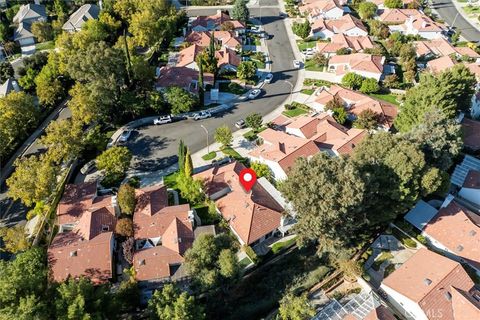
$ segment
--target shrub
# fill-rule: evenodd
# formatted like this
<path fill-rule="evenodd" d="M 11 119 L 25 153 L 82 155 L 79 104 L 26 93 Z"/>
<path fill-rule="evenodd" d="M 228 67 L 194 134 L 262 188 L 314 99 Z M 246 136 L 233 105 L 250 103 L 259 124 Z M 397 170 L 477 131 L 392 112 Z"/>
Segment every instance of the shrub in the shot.
<path fill-rule="evenodd" d="M 118 204 L 123 214 L 132 215 L 135 209 L 136 204 L 135 191 L 134 187 L 128 184 L 125 184 L 121 185 L 118 191 L 117 196 Z"/>
<path fill-rule="evenodd" d="M 133 237 L 131 237 L 122 243 L 122 249 L 123 255 L 126 261 L 131 264 L 133 262 L 134 246 L 135 241 Z"/>
<path fill-rule="evenodd" d="M 363 82 L 364 78 L 360 75 L 357 74 L 353 72 L 348 72 L 350 73 L 345 74 L 342 79 L 341 82 L 342 85 L 348 87 L 348 88 L 356 90 L 360 88 Z"/>
<path fill-rule="evenodd" d="M 285 104 L 284 108 L 286 109 L 284 110 L 291 110 L 295 109 L 295 106 L 294 106 L 290 104 Z"/>
<path fill-rule="evenodd" d="M 360 89 L 361 92 L 364 93 L 368 94 L 369 93 L 374 93 L 379 91 L 380 89 L 380 87 L 375 79 L 371 78 L 367 78 L 362 81 L 362 83 Z"/>
<path fill-rule="evenodd" d="M 418 234 L 420 235 L 416 235 L 418 236 L 416 237 L 418 241 L 424 245 L 428 245 L 426 244 L 428 243 L 426 239 L 423 235 Z"/>
<path fill-rule="evenodd" d="M 416 242 L 413 240 L 409 238 L 404 238 L 402 242 L 406 247 L 411 248 L 416 248 L 417 246 Z"/>
<path fill-rule="evenodd" d="M 243 248 L 248 257 L 255 263 L 257 263 L 258 259 L 258 257 L 257 255 L 251 247 L 247 245 L 244 245 Z"/>
<path fill-rule="evenodd" d="M 307 18 L 306 20 L 302 23 L 296 22 L 293 23 L 292 28 L 293 33 L 303 39 L 305 39 L 309 36 L 311 29 L 310 23 Z"/>
<path fill-rule="evenodd" d="M 116 225 L 115 228 L 115 232 L 119 235 L 127 237 L 133 237 L 134 233 L 133 223 L 131 219 L 129 218 L 123 218 L 118 220 Z"/>

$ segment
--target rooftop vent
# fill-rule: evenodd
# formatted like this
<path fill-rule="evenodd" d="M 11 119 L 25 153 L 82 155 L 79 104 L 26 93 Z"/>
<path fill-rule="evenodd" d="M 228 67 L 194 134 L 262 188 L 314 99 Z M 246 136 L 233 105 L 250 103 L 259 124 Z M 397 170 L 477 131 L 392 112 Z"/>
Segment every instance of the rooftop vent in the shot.
<path fill-rule="evenodd" d="M 474 236 L 477 234 L 475 230 L 471 230 L 469 233 L 469 235 L 473 237 Z"/>
<path fill-rule="evenodd" d="M 428 278 L 425 278 L 423 281 L 425 285 L 429 286 L 432 282 L 433 281 Z"/>
<path fill-rule="evenodd" d="M 449 301 L 451 301 L 452 297 L 451 293 L 447 291 L 444 293 L 445 298 Z"/>
<path fill-rule="evenodd" d="M 143 259 L 139 261 L 139 265 L 145 265 L 146 262 L 145 259 Z"/>
<path fill-rule="evenodd" d="M 462 245 L 458 245 L 456 249 L 458 249 L 456 250 L 460 252 L 463 251 L 464 247 Z"/>
<path fill-rule="evenodd" d="M 70 257 L 76 257 L 77 255 L 77 251 L 76 250 L 71 252 L 70 253 Z"/>

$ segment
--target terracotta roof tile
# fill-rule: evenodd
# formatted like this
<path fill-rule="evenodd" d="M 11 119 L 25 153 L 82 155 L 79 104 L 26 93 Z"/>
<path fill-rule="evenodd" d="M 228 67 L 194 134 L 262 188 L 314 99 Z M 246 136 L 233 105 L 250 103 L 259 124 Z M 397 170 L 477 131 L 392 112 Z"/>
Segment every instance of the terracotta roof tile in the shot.
<path fill-rule="evenodd" d="M 447 248 L 452 252 L 470 263 L 480 269 L 480 216 L 461 206 L 453 200 L 445 207 L 440 209 L 435 217 L 430 220 L 423 230 L 427 234 Z"/>
<path fill-rule="evenodd" d="M 425 314 L 441 313 L 444 320 L 454 320 L 453 311 L 454 313 L 453 305 L 451 297 L 455 294 L 452 288 L 473 294 L 474 284 L 468 275 L 459 263 L 442 256 L 426 249 L 420 249 L 398 269 L 383 280 L 383 284 L 394 290 L 418 304 Z M 480 306 L 473 298 L 469 303 L 471 308 L 480 308 Z"/>
<path fill-rule="evenodd" d="M 480 121 L 476 121 L 466 118 L 462 121 L 463 140 L 466 147 L 474 151 L 480 150 Z"/>
<path fill-rule="evenodd" d="M 427 68 L 433 73 L 439 73 L 448 69 L 454 66 L 455 66 L 456 62 L 452 60 L 453 59 L 449 56 L 444 56 L 439 58 L 431 60 L 427 62 Z"/>
<path fill-rule="evenodd" d="M 176 266 L 184 262 L 184 258 L 176 252 L 164 246 L 157 246 L 151 248 L 145 249 L 135 252 L 133 260 L 133 264 L 136 274 L 136 279 L 139 281 L 145 281 L 166 278 L 172 276 L 171 267 Z"/>
<path fill-rule="evenodd" d="M 480 189 L 480 171 L 472 170 L 470 170 L 467 175 L 464 182 L 463 187 L 468 188 L 476 189 Z"/>
<path fill-rule="evenodd" d="M 71 231 L 60 233 L 56 235 L 48 249 L 48 264 L 51 271 L 53 280 L 59 282 L 66 280 L 69 276 L 74 277 L 86 276 L 91 279 L 93 283 L 102 283 L 108 281 L 112 276 L 113 232 L 104 232 L 89 241 L 84 240 L 77 232 Z"/>
<path fill-rule="evenodd" d="M 383 73 L 383 66 L 384 58 L 381 56 L 374 55 L 362 53 L 352 53 L 354 54 L 342 55 L 336 55 L 329 59 L 329 65 L 348 65 L 348 68 L 344 68 L 336 67 L 336 74 L 343 74 L 349 72 L 367 72 L 381 74 Z"/>
<path fill-rule="evenodd" d="M 414 9 L 399 9 L 395 8 L 393 9 L 384 9 L 382 13 L 379 17 L 379 20 L 383 22 L 395 24 L 402 24 L 411 16 L 415 16 L 419 14 L 420 13 L 418 10 Z"/>
<path fill-rule="evenodd" d="M 195 175 L 195 178 L 204 180 L 207 187 L 220 176 L 229 190 L 227 194 L 215 201 L 217 207 L 223 217 L 227 220 L 234 231 L 240 237 L 244 243 L 250 244 L 276 229 L 280 226 L 280 221 L 284 210 L 264 188 L 259 183 L 255 184 L 250 193 L 246 193 L 240 184 L 238 174 L 245 167 L 240 163 L 235 162 L 221 167 L 215 167 Z"/>

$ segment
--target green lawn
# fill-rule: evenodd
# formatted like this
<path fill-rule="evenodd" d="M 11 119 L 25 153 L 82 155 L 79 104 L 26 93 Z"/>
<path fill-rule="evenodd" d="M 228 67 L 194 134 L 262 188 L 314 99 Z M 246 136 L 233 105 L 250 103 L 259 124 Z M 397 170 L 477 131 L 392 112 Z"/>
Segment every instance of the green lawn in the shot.
<path fill-rule="evenodd" d="M 45 42 L 36 44 L 36 50 L 40 51 L 43 50 L 47 50 L 54 49 L 55 47 L 55 42 L 53 41 L 49 41 Z"/>
<path fill-rule="evenodd" d="M 244 258 L 243 259 L 239 261 L 239 263 L 241 267 L 241 268 L 245 268 L 253 262 L 247 257 L 246 257 Z"/>
<path fill-rule="evenodd" d="M 295 237 L 291 239 L 288 239 L 290 240 L 275 243 L 272 247 L 272 253 L 276 254 L 283 249 L 288 247 L 294 243 L 295 243 L 296 239 Z"/>
<path fill-rule="evenodd" d="M 476 14 L 480 13 L 480 8 L 478 7 L 469 6 L 465 6 L 464 8 L 463 6 L 464 11 L 468 14 Z"/>
<path fill-rule="evenodd" d="M 283 111 L 282 114 L 286 116 L 291 118 L 299 116 L 303 114 L 309 113 L 308 112 L 308 111 L 304 109 L 296 107 L 294 109 L 288 110 Z"/>
<path fill-rule="evenodd" d="M 252 141 L 257 139 L 257 135 L 254 130 L 251 130 L 249 131 L 242 136 L 249 141 Z"/>
<path fill-rule="evenodd" d="M 312 95 L 315 91 L 315 89 L 303 89 L 302 88 L 301 93 L 309 95 Z"/>
<path fill-rule="evenodd" d="M 393 257 L 392 253 L 388 251 L 384 251 L 379 255 L 375 261 L 372 266 L 373 269 L 377 271 L 380 269 L 380 265 L 384 262 L 393 258 Z"/>
<path fill-rule="evenodd" d="M 176 172 L 169 175 L 163 177 L 164 185 L 165 185 L 170 188 L 176 189 L 177 185 L 177 184 L 176 180 L 178 175 L 178 172 Z"/>
<path fill-rule="evenodd" d="M 297 40 L 297 44 L 300 51 L 302 51 L 308 48 L 314 48 L 316 45 L 317 40 L 304 41 L 306 40 Z"/>
<path fill-rule="evenodd" d="M 397 96 L 393 94 L 368 94 L 371 96 L 378 99 L 383 100 L 387 102 L 389 102 L 398 106 L 401 104 L 397 101 Z"/>
<path fill-rule="evenodd" d="M 313 59 L 310 59 L 305 61 L 305 70 L 312 71 L 324 71 L 325 67 L 326 66 L 321 66 L 316 63 Z"/>
<path fill-rule="evenodd" d="M 238 95 L 241 95 L 247 92 L 249 90 L 247 90 L 242 86 L 239 84 L 235 82 L 225 83 L 227 82 L 222 82 L 220 83 L 219 84 L 219 88 L 221 92 L 227 92 Z"/>
<path fill-rule="evenodd" d="M 314 86 L 318 87 L 323 86 L 329 87 L 333 84 L 331 82 L 324 80 L 316 79 L 312 79 L 308 78 L 304 80 L 303 85 L 306 86 Z"/>
<path fill-rule="evenodd" d="M 216 153 L 215 151 L 211 151 L 211 152 L 206 154 L 202 156 L 202 159 L 206 161 L 211 160 L 212 160 L 216 157 Z"/>
<path fill-rule="evenodd" d="M 236 160 L 242 160 L 243 158 L 239 153 L 232 148 L 231 147 L 227 147 L 220 150 L 227 156 L 229 156 L 235 159 Z"/>

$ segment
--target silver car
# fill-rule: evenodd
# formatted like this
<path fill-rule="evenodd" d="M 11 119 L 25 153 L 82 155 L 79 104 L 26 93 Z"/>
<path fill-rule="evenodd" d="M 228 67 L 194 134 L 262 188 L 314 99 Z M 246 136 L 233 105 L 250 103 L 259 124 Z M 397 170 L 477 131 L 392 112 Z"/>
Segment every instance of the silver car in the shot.
<path fill-rule="evenodd" d="M 264 81 L 264 82 L 270 84 L 273 79 L 273 75 L 274 74 L 271 73 L 267 74 L 267 75 Z"/>
<path fill-rule="evenodd" d="M 209 118 L 211 117 L 211 113 L 207 111 L 203 111 L 201 112 L 200 112 L 194 115 L 194 120 L 199 120 Z"/>
<path fill-rule="evenodd" d="M 168 115 L 166 116 L 162 116 L 155 119 L 154 119 L 153 123 L 156 125 L 158 125 L 172 122 L 172 118 Z"/>
<path fill-rule="evenodd" d="M 133 130 L 128 129 L 123 132 L 122 133 L 120 136 L 118 141 L 122 143 L 123 143 L 127 142 L 131 135 Z"/>
<path fill-rule="evenodd" d="M 248 98 L 249 99 L 254 99 L 260 95 L 261 91 L 260 89 L 254 89 L 249 93 Z"/>

